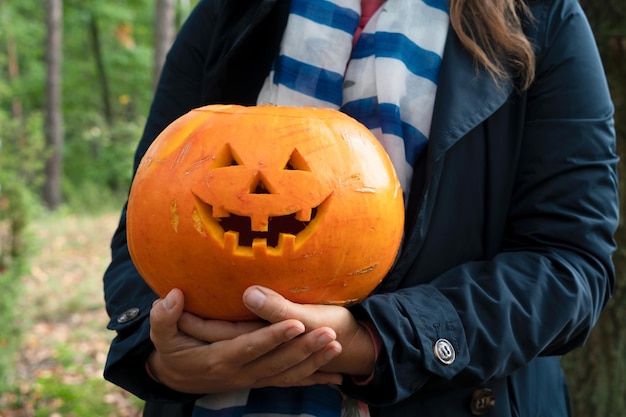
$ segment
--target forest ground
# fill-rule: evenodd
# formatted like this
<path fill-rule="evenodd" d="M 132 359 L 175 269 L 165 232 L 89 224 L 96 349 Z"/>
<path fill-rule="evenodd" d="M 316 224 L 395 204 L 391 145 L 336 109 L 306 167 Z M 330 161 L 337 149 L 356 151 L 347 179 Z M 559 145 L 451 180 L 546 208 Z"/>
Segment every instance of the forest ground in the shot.
<path fill-rule="evenodd" d="M 102 275 L 109 260 L 109 242 L 118 220 L 118 212 L 98 215 L 50 214 L 34 221 L 30 228 L 33 252 L 28 273 L 23 278 L 23 291 L 18 303 L 19 321 L 23 331 L 23 343 L 15 361 L 15 373 L 8 377 L 12 389 L 0 394 L 0 417 L 140 417 L 141 402 L 103 379 L 102 374 L 109 343 L 114 334 L 106 329 L 108 318 L 105 311 L 102 290 Z"/>

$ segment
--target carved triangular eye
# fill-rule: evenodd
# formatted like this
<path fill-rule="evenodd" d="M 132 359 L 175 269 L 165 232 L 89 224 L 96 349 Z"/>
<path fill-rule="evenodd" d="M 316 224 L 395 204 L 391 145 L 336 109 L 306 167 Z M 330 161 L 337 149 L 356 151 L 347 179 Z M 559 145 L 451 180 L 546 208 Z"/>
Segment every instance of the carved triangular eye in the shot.
<path fill-rule="evenodd" d="M 302 156 L 297 149 L 294 149 L 287 163 L 284 168 L 286 170 L 290 170 L 311 171 L 310 167 Z"/>
<path fill-rule="evenodd" d="M 226 144 L 219 152 L 215 157 L 215 160 L 211 168 L 217 168 L 242 165 L 241 160 L 239 157 L 229 144 Z"/>

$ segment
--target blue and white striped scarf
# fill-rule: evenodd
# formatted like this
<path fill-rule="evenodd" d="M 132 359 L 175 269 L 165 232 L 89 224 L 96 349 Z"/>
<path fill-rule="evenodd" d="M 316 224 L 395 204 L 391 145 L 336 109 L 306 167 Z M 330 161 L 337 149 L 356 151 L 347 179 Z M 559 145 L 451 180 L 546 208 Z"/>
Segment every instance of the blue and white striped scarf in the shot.
<path fill-rule="evenodd" d="M 353 48 L 353 37 L 360 21 L 361 0 L 292 0 L 290 14 L 278 57 L 258 97 L 258 104 L 270 103 L 278 105 L 322 107 L 338 109 L 350 115 L 368 127 L 380 141 L 390 156 L 400 180 L 406 200 L 411 181 L 414 163 L 426 146 L 429 135 L 439 70 L 449 23 L 447 0 L 387 0 L 371 18 Z M 263 388 L 232 393 L 207 395 L 196 402 L 193 417 L 235 417 L 252 416 L 365 417 L 370 414 L 364 404 L 345 397 L 335 387 L 327 386 L 292 388 Z"/>
<path fill-rule="evenodd" d="M 352 39 L 360 19 L 360 0 L 292 0 L 291 12 L 281 46 L 279 56 L 259 95 L 257 102 L 296 106 L 328 107 L 342 110 L 368 127 L 380 141 L 391 158 L 406 196 L 411 182 L 414 162 L 425 148 L 429 136 L 439 71 L 449 24 L 447 0 L 387 0 L 370 19 L 353 49 Z"/>

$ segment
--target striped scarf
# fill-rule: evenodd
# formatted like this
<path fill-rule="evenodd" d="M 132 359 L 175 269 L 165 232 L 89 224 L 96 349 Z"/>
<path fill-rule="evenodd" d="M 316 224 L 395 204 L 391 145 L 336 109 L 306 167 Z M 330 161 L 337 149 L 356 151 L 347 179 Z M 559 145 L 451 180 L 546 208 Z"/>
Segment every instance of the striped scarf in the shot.
<path fill-rule="evenodd" d="M 361 15 L 361 0 L 292 0 L 290 14 L 278 57 L 258 97 L 258 104 L 269 103 L 280 105 L 336 108 L 350 115 L 368 127 L 384 146 L 392 161 L 407 199 L 414 163 L 426 146 L 429 134 L 440 65 L 449 23 L 446 0 L 387 0 L 369 20 L 354 43 Z M 368 417 L 369 413 L 365 405 L 342 395 L 335 387 L 327 386 L 254 389 L 231 393 L 207 395 L 196 402 L 192 417 L 238 417 L 249 416 Z"/>
<path fill-rule="evenodd" d="M 360 0 L 292 0 L 291 12 L 277 59 L 259 95 L 257 102 L 296 106 L 328 107 L 341 110 L 358 120 L 370 129 L 383 145 L 392 160 L 406 197 L 410 186 L 414 163 L 426 146 L 429 134 L 439 72 L 449 22 L 447 0 L 387 0 L 370 19 L 353 47 L 353 37 L 359 23 L 361 6 Z"/>

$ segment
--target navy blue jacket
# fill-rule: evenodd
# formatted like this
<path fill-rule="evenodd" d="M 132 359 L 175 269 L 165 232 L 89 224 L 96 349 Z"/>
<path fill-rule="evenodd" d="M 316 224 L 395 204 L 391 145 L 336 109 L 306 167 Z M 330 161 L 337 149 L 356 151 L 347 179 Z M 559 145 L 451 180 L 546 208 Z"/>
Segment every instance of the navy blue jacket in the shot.
<path fill-rule="evenodd" d="M 519 93 L 514 81 L 498 84 L 476 65 L 451 30 L 447 39 L 427 152 L 416 166 L 407 216 L 404 242 L 396 265 L 373 295 L 351 309 L 356 317 L 371 320 L 384 341 L 371 385 L 356 386 L 347 378 L 342 390 L 370 404 L 372 414 L 383 416 L 468 416 L 486 412 L 494 416 L 569 416 L 566 387 L 557 357 L 583 344 L 612 292 L 615 279 L 611 257 L 615 249 L 613 236 L 618 220 L 617 183 L 613 108 L 593 36 L 576 0 L 528 0 L 536 20 L 525 28 L 537 51 L 536 80 L 528 90 Z M 172 120 L 193 108 L 209 103 L 253 104 L 277 52 L 290 3 L 282 0 L 203 0 L 190 17 L 169 54 L 136 156 L 136 164 L 157 134 Z M 117 332 L 108 356 L 104 377 L 145 399 L 185 401 L 193 398 L 154 383 L 145 373 L 144 361 L 150 350 L 148 313 L 155 295 L 142 281 L 129 258 L 125 235 L 125 213 L 112 242 L 112 262 L 104 277 L 105 300 L 111 320 L 109 327 Z"/>

